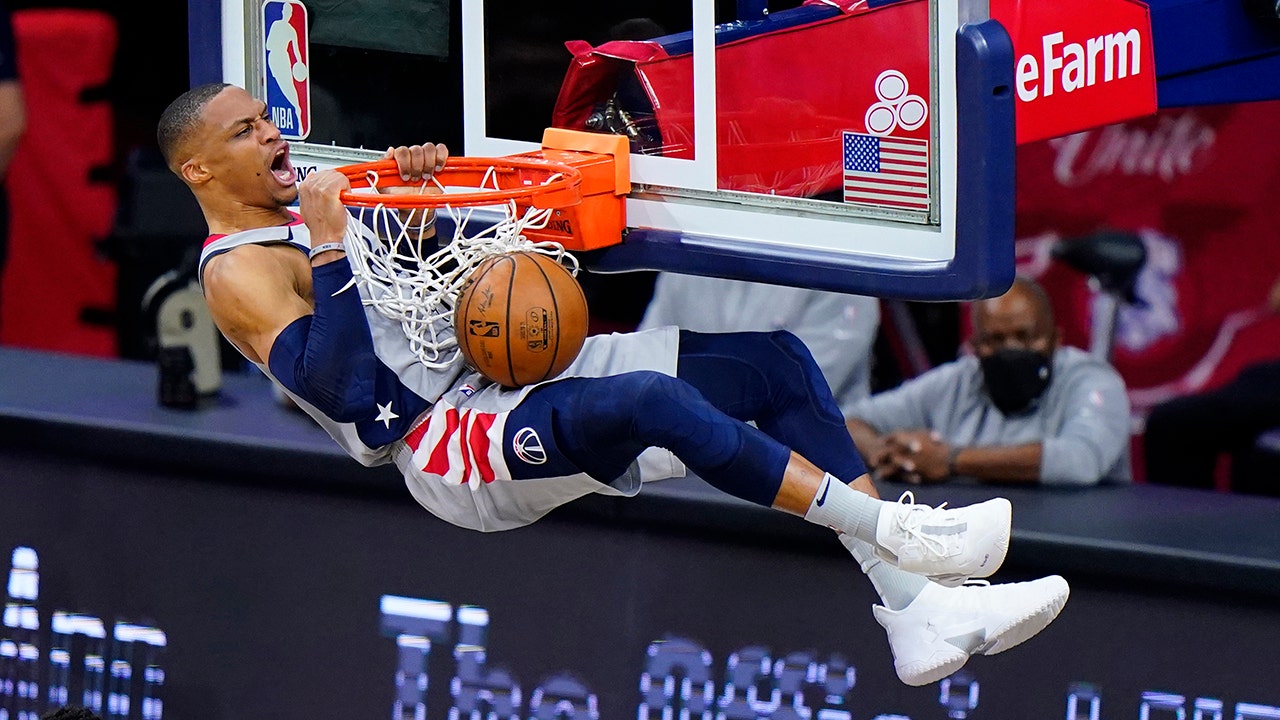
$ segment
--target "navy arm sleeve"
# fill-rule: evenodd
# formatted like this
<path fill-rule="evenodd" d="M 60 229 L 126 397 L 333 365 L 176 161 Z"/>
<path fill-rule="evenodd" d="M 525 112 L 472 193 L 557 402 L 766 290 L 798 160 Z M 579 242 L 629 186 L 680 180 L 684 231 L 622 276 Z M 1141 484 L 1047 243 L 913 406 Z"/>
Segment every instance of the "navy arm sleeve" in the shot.
<path fill-rule="evenodd" d="M 376 413 L 374 393 L 378 364 L 358 289 L 351 283 L 352 275 L 348 262 L 334 261 L 313 269 L 314 314 L 300 317 L 281 331 L 269 352 L 268 366 L 274 376 L 287 388 L 338 422 L 356 422 Z"/>

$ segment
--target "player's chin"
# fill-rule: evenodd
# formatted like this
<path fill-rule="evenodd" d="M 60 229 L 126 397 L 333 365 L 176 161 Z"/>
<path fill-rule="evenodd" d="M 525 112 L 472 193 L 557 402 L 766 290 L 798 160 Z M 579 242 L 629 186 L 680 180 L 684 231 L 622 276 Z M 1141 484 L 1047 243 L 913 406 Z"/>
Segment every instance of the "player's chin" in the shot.
<path fill-rule="evenodd" d="M 296 185 L 292 185 L 282 187 L 278 185 L 273 194 L 278 203 L 283 206 L 293 204 L 297 202 L 299 196 L 299 192 Z"/>

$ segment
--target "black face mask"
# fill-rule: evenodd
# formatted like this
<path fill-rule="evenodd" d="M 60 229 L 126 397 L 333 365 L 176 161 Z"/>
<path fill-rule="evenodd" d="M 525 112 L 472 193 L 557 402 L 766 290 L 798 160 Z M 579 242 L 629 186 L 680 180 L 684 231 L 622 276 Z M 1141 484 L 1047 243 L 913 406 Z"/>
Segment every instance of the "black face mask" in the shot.
<path fill-rule="evenodd" d="M 1024 411 L 1043 393 L 1050 383 L 1052 372 L 1052 358 L 1028 349 L 1002 349 L 980 360 L 981 369 L 987 393 L 997 408 L 1006 416 L 1015 415 Z"/>

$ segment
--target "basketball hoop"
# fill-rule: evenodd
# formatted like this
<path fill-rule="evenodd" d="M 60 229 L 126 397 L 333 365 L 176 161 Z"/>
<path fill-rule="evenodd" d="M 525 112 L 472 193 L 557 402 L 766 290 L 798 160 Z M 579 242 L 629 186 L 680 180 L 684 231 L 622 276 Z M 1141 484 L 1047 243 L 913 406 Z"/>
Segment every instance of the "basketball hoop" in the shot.
<path fill-rule="evenodd" d="M 356 282 L 366 291 L 365 303 L 387 318 L 398 321 L 419 361 L 430 368 L 451 366 L 460 352 L 452 328 L 453 312 L 460 293 L 471 271 L 492 255 L 521 251 L 547 254 L 577 275 L 579 261 L 569 252 L 622 241 L 623 203 L 629 184 L 625 144 L 614 148 L 622 153 L 622 168 L 614 151 L 561 150 L 547 146 L 542 151 L 494 158 L 453 157 L 427 181 L 416 184 L 402 180 L 393 159 L 336 167 L 351 181 L 352 189 L 339 195 L 349 214 L 344 242 Z M 438 212 L 445 211 L 454 225 L 453 236 L 441 245 L 439 237 L 420 239 L 435 223 Z"/>
<path fill-rule="evenodd" d="M 400 177 L 395 161 L 390 159 L 352 165 L 336 168 L 351 180 L 352 190 L 342 193 L 341 199 L 347 206 L 370 207 L 381 205 L 397 208 L 424 208 L 492 206 L 514 201 L 542 209 L 561 208 L 580 203 L 582 174 L 571 165 L 534 157 L 513 155 L 495 158 L 467 157 L 451 157 L 445 166 L 431 178 L 442 194 L 373 194 L 359 190 L 382 190 L 395 187 L 422 190 L 423 186 L 411 184 Z M 467 193 L 447 188 L 476 188 Z"/>

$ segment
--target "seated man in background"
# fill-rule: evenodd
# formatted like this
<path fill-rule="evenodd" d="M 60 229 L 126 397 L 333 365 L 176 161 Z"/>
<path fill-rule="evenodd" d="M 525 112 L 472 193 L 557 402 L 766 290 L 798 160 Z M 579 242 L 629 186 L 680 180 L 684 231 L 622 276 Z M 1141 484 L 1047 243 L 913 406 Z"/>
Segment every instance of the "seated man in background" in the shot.
<path fill-rule="evenodd" d="M 879 300 L 875 298 L 821 290 L 665 272 L 658 275 L 653 296 L 639 325 L 640 330 L 670 325 L 705 333 L 788 330 L 803 342 L 820 368 L 842 412 L 847 414 L 854 403 L 870 395 L 872 352 L 880 320 Z"/>
<path fill-rule="evenodd" d="M 916 483 L 941 481 L 962 476 L 994 483 L 1034 483 L 1077 486 L 1130 481 L 1129 444 L 1130 408 L 1123 380 L 1109 364 L 1077 348 L 1061 346 L 1049 298 L 1035 281 L 1020 276 L 1005 295 L 971 304 L 973 332 L 969 344 L 973 352 L 857 404 L 846 414 L 849 431 L 877 477 Z"/>
<path fill-rule="evenodd" d="M 1259 463 L 1259 469 L 1251 466 L 1265 451 L 1255 449 L 1259 436 L 1269 430 L 1280 428 L 1280 363 L 1280 358 L 1248 365 L 1228 383 L 1217 389 L 1170 399 L 1155 406 L 1148 416 L 1143 437 L 1143 453 L 1148 481 L 1157 484 L 1214 489 L 1217 461 L 1223 453 L 1231 455 L 1232 490 L 1280 496 L 1280 487 L 1269 479 L 1264 468 L 1271 463 Z M 1271 311 L 1280 313 L 1280 281 L 1278 277 L 1269 294 L 1268 305 Z"/>

